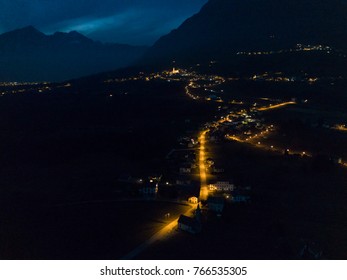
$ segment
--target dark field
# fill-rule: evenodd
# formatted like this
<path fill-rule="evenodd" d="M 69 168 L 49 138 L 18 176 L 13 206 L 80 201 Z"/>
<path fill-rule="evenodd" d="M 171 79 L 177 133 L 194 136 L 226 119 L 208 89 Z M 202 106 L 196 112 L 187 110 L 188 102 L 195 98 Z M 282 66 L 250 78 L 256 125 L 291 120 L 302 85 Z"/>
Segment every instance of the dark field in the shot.
<path fill-rule="evenodd" d="M 20 94 L 3 96 L 0 100 L 0 128 L 2 132 L 0 136 L 0 173 L 1 197 L 7 200 L 7 196 L 22 196 L 29 200 L 51 200 L 55 201 L 78 200 L 98 196 L 102 197 L 115 187 L 116 180 L 120 175 L 147 176 L 160 173 L 166 154 L 177 145 L 177 138 L 186 135 L 187 131 L 196 130 L 204 120 L 209 118 L 213 109 L 205 104 L 191 102 L 183 93 L 180 84 L 131 82 L 126 85 L 105 85 L 101 92 L 113 92 L 113 97 L 104 93 L 95 93 L 86 86 L 86 92 L 77 94 L 73 88 L 66 91 L 46 94 Z M 127 94 L 122 94 L 126 90 Z"/>
<path fill-rule="evenodd" d="M 116 181 L 124 174 L 145 178 L 154 174 L 161 174 L 166 154 L 177 145 L 177 138 L 198 127 L 204 120 L 209 118 L 213 109 L 205 104 L 193 103 L 184 94 L 182 86 L 177 83 L 156 83 L 130 82 L 122 85 L 98 85 L 98 94 L 92 86 L 62 89 L 49 93 L 9 94 L 0 97 L 0 217 L 0 259 L 108 259 L 121 257 L 163 226 L 163 215 L 167 213 L 182 213 L 182 206 L 160 203 L 149 204 L 114 202 L 108 202 L 119 198 L 122 185 Z M 106 199 L 105 203 L 68 206 L 83 201 L 97 201 Z"/>
<path fill-rule="evenodd" d="M 158 231 L 166 224 L 178 217 L 180 213 L 187 211 L 188 206 L 160 202 L 112 201 L 101 201 L 97 203 L 89 203 L 73 205 L 63 205 L 48 207 L 35 207 L 18 204 L 6 213 L 2 212 L 2 225 L 0 231 L 0 259 L 6 259 L 94 259 L 118 259 L 124 256 Z M 166 212 L 171 214 L 170 219 L 165 219 Z"/>

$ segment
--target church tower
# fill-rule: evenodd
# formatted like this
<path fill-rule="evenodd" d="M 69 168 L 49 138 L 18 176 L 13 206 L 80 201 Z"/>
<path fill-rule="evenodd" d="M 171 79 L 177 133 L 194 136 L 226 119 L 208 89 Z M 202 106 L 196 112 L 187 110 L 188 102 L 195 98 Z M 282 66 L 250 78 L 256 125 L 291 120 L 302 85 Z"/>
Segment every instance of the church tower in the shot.
<path fill-rule="evenodd" d="M 199 223 L 201 224 L 202 213 L 201 212 L 200 203 L 199 203 L 195 212 L 195 220 Z"/>

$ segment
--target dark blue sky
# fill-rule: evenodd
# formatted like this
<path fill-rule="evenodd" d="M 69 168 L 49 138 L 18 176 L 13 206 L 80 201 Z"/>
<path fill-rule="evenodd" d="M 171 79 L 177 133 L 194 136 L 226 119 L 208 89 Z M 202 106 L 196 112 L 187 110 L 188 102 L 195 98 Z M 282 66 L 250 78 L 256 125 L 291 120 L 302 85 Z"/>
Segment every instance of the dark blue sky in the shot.
<path fill-rule="evenodd" d="M 145 44 L 150 45 L 161 36 L 180 25 L 184 20 L 199 11 L 202 6 L 208 1 L 206 0 L 0 0 L 0 33 L 29 25 L 33 25 L 40 30 L 46 33 L 52 33 L 56 31 L 67 31 L 76 30 L 91 38 L 105 42 L 114 42 L 136 44 Z"/>

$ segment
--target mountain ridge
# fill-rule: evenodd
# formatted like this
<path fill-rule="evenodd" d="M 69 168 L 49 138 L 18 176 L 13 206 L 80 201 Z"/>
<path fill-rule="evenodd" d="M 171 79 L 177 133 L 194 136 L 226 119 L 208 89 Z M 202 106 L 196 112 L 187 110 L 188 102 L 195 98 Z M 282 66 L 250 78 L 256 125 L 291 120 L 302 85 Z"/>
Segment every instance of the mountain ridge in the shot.
<path fill-rule="evenodd" d="M 91 39 L 75 31 L 66 33 L 62 32 L 56 32 L 51 35 L 47 35 L 41 32 L 33 26 L 26 27 L 7 32 L 0 35 L 0 61 L 3 67 L 0 70 L 0 81 L 61 81 L 76 78 L 101 72 L 114 70 L 131 65 L 135 61 L 144 53 L 147 47 L 139 46 L 133 46 L 122 44 L 102 43 Z"/>
<path fill-rule="evenodd" d="M 151 61 L 168 63 L 173 60 L 190 60 L 194 62 L 201 60 L 222 59 L 240 51 L 253 51 L 276 50 L 293 47 L 297 44 L 318 44 L 327 45 L 337 48 L 347 49 L 347 2 L 342 0 L 294 0 L 290 1 L 280 0 L 210 0 L 199 12 L 188 19 L 179 27 L 161 38 L 148 50 L 142 62 L 146 63 Z"/>

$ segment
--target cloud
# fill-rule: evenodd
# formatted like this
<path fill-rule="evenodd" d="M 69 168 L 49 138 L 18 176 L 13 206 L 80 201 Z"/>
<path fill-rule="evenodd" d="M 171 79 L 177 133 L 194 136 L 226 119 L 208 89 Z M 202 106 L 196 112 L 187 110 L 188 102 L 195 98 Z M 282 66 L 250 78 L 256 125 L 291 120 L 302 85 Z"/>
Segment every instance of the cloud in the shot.
<path fill-rule="evenodd" d="M 28 25 L 33 25 L 47 33 L 52 33 L 56 31 L 67 31 L 76 30 L 97 40 L 137 44 L 152 44 L 157 38 L 175 28 L 188 17 L 199 10 L 200 8 L 207 0 L 192 0 L 188 1 L 184 0 L 107 0 L 0 0 L 0 30 L 2 32 Z"/>

